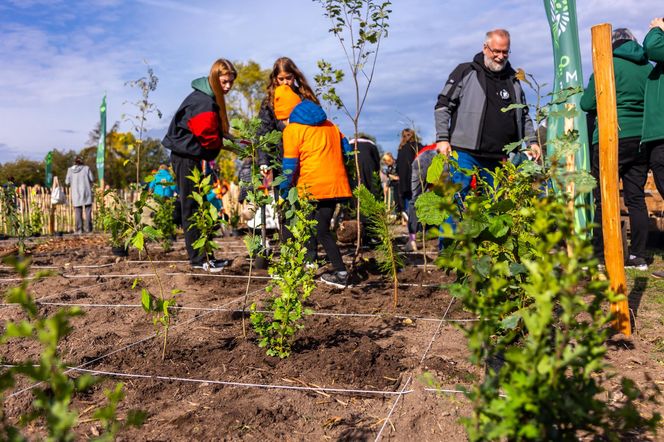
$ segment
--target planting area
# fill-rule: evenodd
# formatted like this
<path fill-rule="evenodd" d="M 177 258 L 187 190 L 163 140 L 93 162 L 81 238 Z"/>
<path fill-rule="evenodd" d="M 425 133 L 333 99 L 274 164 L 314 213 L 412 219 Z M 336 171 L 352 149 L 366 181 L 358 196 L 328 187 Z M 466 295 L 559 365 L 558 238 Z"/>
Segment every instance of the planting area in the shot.
<path fill-rule="evenodd" d="M 256 337 L 247 318 L 245 339 L 243 335 L 242 306 L 256 302 L 259 309 L 269 294 L 264 291 L 269 281 L 266 271 L 253 269 L 251 280 L 245 246 L 239 238 L 220 238 L 217 257 L 234 258 L 233 264 L 217 275 L 190 270 L 181 239 L 168 254 L 153 246 L 154 268 L 133 249 L 127 259 L 113 257 L 102 234 L 48 239 L 32 244 L 32 272 L 51 269 L 53 276 L 33 282 L 30 289 L 44 313 L 51 313 L 64 306 L 79 306 L 86 314 L 72 319 L 73 332 L 60 342 L 60 352 L 74 376 L 82 372 L 103 376 L 104 381 L 73 400 L 80 416 L 76 432 L 84 438 L 100 433 L 89 413 L 104 402 L 103 389 L 123 381 L 126 395 L 118 410 L 121 417 L 130 409 L 143 409 L 149 416 L 141 428 L 124 431 L 123 440 L 466 440 L 466 433 L 458 418 L 471 414 L 472 406 L 459 389 L 479 383 L 484 373 L 468 361 L 467 343 L 459 326 L 475 320 L 445 289 L 452 278 L 432 266 L 433 244 L 426 269 L 421 252 L 407 255 L 408 265 L 399 275 L 399 303 L 394 308 L 391 281 L 377 271 L 368 251 L 360 267 L 360 280 L 345 291 L 320 284 L 305 304 L 315 312 L 306 318 L 289 359 L 270 358 L 256 343 Z M 636 332 L 629 340 L 617 334 L 608 343 L 610 364 L 645 387 L 649 379 L 664 387 L 664 283 L 650 278 L 647 272 L 629 273 L 630 305 L 635 316 Z M 155 268 L 167 289 L 182 289 L 162 361 L 162 340 L 140 305 L 140 290 L 131 288 L 136 276 L 151 290 L 156 290 Z M 10 422 L 25 412 L 32 400 L 30 384 L 21 379 L 5 398 L 4 410 Z M 4 364 L 39 358 L 39 347 L 15 339 L 1 348 L 0 355 Z M 3 291 L 20 283 L 11 267 L 0 267 L 0 287 Z M 18 307 L 2 303 L 0 321 L 21 319 L 22 313 Z M 433 386 L 421 379 L 424 372 L 431 372 L 438 381 Z M 35 424 L 25 432 L 39 438 L 44 430 Z M 651 269 L 664 268 L 660 255 Z M 341 248 L 349 260 L 353 247 Z M 12 244 L 3 240 L 0 249 L 8 250 Z"/>

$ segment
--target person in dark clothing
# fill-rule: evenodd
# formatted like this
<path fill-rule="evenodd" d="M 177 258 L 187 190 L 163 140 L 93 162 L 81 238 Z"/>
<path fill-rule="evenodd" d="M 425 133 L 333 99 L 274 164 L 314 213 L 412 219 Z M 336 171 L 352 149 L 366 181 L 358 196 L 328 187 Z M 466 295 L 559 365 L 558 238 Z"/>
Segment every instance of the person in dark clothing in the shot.
<path fill-rule="evenodd" d="M 650 29 L 643 42 L 643 47 L 648 59 L 656 64 L 647 81 L 646 86 L 642 141 L 645 145 L 649 156 L 649 165 L 654 174 L 655 184 L 660 194 L 664 199 L 664 66 L 664 18 L 658 17 L 651 21 Z"/>
<path fill-rule="evenodd" d="M 431 144 L 421 148 L 412 163 L 411 188 L 411 197 L 408 208 L 408 228 L 409 238 L 405 250 L 409 252 L 417 251 L 416 235 L 421 226 L 418 219 L 415 207 L 415 203 L 418 197 L 427 190 L 428 184 L 426 179 L 428 170 L 432 162 L 434 157 L 438 154 L 436 150 L 436 144 Z"/>
<path fill-rule="evenodd" d="M 664 198 L 664 124 L 661 124 L 664 120 L 664 18 L 656 17 L 650 22 L 650 29 L 643 42 L 643 47 L 648 59 L 656 64 L 646 84 L 644 115 L 642 142 L 645 146 L 648 153 L 649 166 L 652 171 L 656 187 L 662 198 Z M 656 271 L 651 274 L 657 278 L 664 278 L 664 271 Z"/>
<path fill-rule="evenodd" d="M 360 170 L 360 182 L 374 195 L 379 194 L 379 189 L 375 188 L 374 176 L 380 172 L 380 155 L 374 140 L 369 136 L 359 132 L 357 140 L 351 139 L 349 143 L 351 147 L 355 147 L 355 142 L 357 141 L 358 159 Z M 351 173 L 349 177 L 353 188 L 357 187 L 355 174 Z"/>
<path fill-rule="evenodd" d="M 644 189 L 647 178 L 648 166 L 647 150 L 641 146 L 641 136 L 643 123 L 644 95 L 647 80 L 652 68 L 647 59 L 644 51 L 630 31 L 624 28 L 618 28 L 613 33 L 613 56 L 617 102 L 619 149 L 619 177 L 622 181 L 624 200 L 629 212 L 631 237 L 630 254 L 625 267 L 647 270 L 646 247 L 649 225 Z M 595 226 L 593 232 L 593 241 L 594 253 L 598 258 L 603 259 L 602 215 L 600 184 L 594 189 L 595 205 Z M 591 75 L 588 86 L 581 99 L 581 108 L 587 112 L 596 112 L 597 108 L 594 75 Z M 592 175 L 599 181 L 599 130 L 595 128 L 593 135 Z"/>
<path fill-rule="evenodd" d="M 438 98 L 435 108 L 436 138 L 438 152 L 448 156 L 452 150 L 457 151 L 459 167 L 467 169 L 478 168 L 483 179 L 490 183 L 492 179 L 488 171 L 495 169 L 507 156 L 504 150 L 505 145 L 524 139 L 532 157 L 537 161 L 541 154 L 532 122 L 529 116 L 527 107 L 521 107 L 505 112 L 501 110 L 512 104 L 526 104 L 525 94 L 508 59 L 510 51 L 510 33 L 503 29 L 497 29 L 486 33 L 483 51 L 475 56 L 472 62 L 458 65 L 450 75 Z M 452 181 L 463 185 L 460 196 L 464 199 L 470 188 L 471 177 L 457 170 L 453 172 Z"/>
<path fill-rule="evenodd" d="M 360 183 L 366 187 L 370 193 L 379 198 L 382 194 L 380 187 L 376 185 L 375 178 L 380 172 L 380 155 L 374 140 L 368 135 L 359 132 L 357 139 L 352 139 L 348 142 L 353 149 L 357 144 L 359 169 Z M 368 220 L 365 216 L 360 215 L 361 237 L 362 244 L 369 245 L 374 244 L 377 239 L 370 237 L 366 228 Z M 357 178 L 354 172 L 355 167 L 352 167 L 353 172 L 348 174 L 351 187 L 354 190 L 357 186 Z M 354 163 L 354 158 L 350 160 Z"/>
<path fill-rule="evenodd" d="M 171 151 L 171 160 L 176 177 L 176 184 L 179 190 L 183 228 L 187 253 L 192 268 L 198 268 L 211 272 L 218 272 L 230 262 L 226 260 L 217 260 L 212 256 L 205 256 L 193 249 L 192 244 L 200 237 L 200 232 L 190 221 L 191 216 L 197 211 L 198 205 L 190 195 L 195 191 L 193 182 L 187 178 L 196 169 L 201 170 L 201 162 L 215 159 L 223 147 L 223 138 L 229 138 L 229 125 L 224 97 L 230 90 L 238 74 L 231 62 L 225 59 L 218 59 L 213 64 L 207 77 L 202 77 L 192 81 L 193 91 L 186 97 L 173 117 L 167 133 L 162 142 L 163 146 Z"/>
<path fill-rule="evenodd" d="M 397 214 L 403 218 L 407 223 L 408 219 L 408 209 L 410 201 L 412 197 L 411 187 L 412 163 L 422 147 L 417 138 L 415 131 L 409 128 L 407 128 L 401 131 L 401 140 L 398 149 L 396 163 L 396 170 L 399 177 L 399 182 L 398 187 L 399 197 L 397 201 L 403 205 L 397 208 Z"/>

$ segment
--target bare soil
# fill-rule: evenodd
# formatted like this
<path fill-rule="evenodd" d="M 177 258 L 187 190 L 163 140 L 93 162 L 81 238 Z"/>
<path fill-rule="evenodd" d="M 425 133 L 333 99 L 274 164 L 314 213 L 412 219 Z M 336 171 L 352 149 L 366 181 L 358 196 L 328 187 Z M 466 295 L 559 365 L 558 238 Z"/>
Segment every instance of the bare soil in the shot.
<path fill-rule="evenodd" d="M 122 433 L 122 440 L 172 441 L 197 440 L 375 440 L 379 433 L 383 439 L 399 441 L 466 441 L 465 431 L 457 419 L 470 413 L 471 407 L 464 395 L 452 391 L 478 383 L 483 372 L 469 363 L 465 340 L 459 327 L 472 317 L 454 302 L 444 286 L 452 279 L 433 267 L 423 268 L 421 254 L 409 255 L 410 265 L 400 273 L 399 302 L 394 308 L 391 281 L 378 273 L 370 258 L 362 263 L 354 287 L 343 290 L 320 284 L 307 303 L 316 313 L 306 318 L 289 359 L 267 357 L 246 320 L 247 338 L 243 337 L 242 310 L 247 289 L 247 304 L 264 305 L 269 278 L 264 270 L 256 271 L 248 284 L 248 263 L 240 238 L 221 238 L 217 257 L 234 258 L 233 265 L 217 275 L 189 269 L 181 240 L 167 253 L 152 245 L 153 265 L 132 251 L 127 259 L 114 257 L 101 234 L 40 239 L 31 244 L 33 271 L 52 270 L 53 276 L 31 282 L 31 290 L 45 314 L 67 305 L 78 305 L 86 314 L 72 320 L 73 332 L 61 342 L 61 355 L 70 367 L 107 373 L 103 381 L 87 393 L 76 395 L 75 406 L 82 411 L 77 431 L 84 438 L 95 435 L 100 429 L 90 418 L 94 408 L 104 403 L 103 390 L 123 381 L 126 397 L 118 411 L 123 417 L 129 409 L 143 409 L 149 416 L 143 427 Z M 615 335 L 608 344 L 610 362 L 644 387 L 652 382 L 664 386 L 664 287 L 645 272 L 630 274 L 631 300 L 638 332 L 630 338 Z M 140 291 L 131 287 L 135 278 L 155 293 L 158 289 L 156 269 L 166 290 L 180 289 L 178 313 L 170 332 L 164 361 L 161 357 L 162 339 L 140 307 Z M 13 341 L 0 349 L 0 361 L 9 364 L 38 357 L 39 348 L 31 343 Z M 29 390 L 5 399 L 4 410 L 11 422 L 28 409 L 32 398 Z M 12 269 L 0 267 L 0 290 L 19 284 Z M 1 305 L 0 323 L 23 317 L 17 306 Z M 432 372 L 446 393 L 431 392 L 421 378 L 423 372 Z M 43 434 L 39 424 L 25 430 L 36 438 Z M 10 394 L 32 386 L 22 379 Z M 11 249 L 11 241 L 0 241 L 0 251 Z M 664 267 L 659 257 L 655 265 Z M 351 245 L 343 250 L 352 254 Z"/>

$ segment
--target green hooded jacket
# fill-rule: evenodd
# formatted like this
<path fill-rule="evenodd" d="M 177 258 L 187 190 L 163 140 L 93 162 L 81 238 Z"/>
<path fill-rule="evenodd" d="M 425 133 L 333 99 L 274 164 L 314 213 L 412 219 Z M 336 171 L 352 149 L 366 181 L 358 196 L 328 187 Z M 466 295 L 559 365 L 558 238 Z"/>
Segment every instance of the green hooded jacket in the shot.
<path fill-rule="evenodd" d="M 618 134 L 620 139 L 641 137 L 643 122 L 645 85 L 652 68 L 646 57 L 644 50 L 637 42 L 627 40 L 613 50 L 613 56 L 616 90 L 618 122 L 619 128 Z M 582 96 L 580 104 L 582 109 L 587 112 L 596 112 L 597 107 L 594 75 L 591 75 L 588 86 Z M 598 144 L 598 129 L 597 124 L 593 136 L 593 144 Z"/>
<path fill-rule="evenodd" d="M 654 28 L 649 31 L 644 40 L 643 45 L 647 58 L 657 64 L 649 76 L 646 86 L 645 97 L 645 108 L 643 125 L 642 142 L 646 142 L 658 140 L 664 140 L 664 31 L 659 28 Z"/>
<path fill-rule="evenodd" d="M 201 77 L 196 79 L 191 82 L 191 86 L 192 88 L 201 92 L 211 97 L 214 97 L 214 93 L 210 84 L 207 77 Z"/>

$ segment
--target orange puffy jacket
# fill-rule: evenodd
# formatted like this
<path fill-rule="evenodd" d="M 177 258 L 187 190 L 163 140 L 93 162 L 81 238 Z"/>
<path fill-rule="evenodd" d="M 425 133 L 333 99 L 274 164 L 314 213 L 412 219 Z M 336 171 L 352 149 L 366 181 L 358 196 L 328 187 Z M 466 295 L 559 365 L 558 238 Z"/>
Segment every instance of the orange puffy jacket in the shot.
<path fill-rule="evenodd" d="M 282 166 L 287 179 L 282 186 L 282 190 L 296 185 L 300 195 L 308 194 L 310 198 L 318 200 L 337 198 L 347 198 L 352 195 L 344 163 L 344 152 L 350 147 L 337 126 L 327 120 L 325 113 L 321 107 L 310 101 L 304 100 L 294 108 L 290 116 L 289 123 L 283 133 L 284 160 Z"/>

